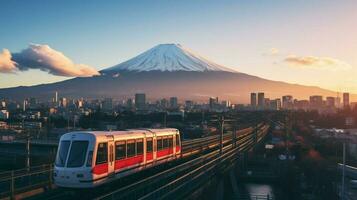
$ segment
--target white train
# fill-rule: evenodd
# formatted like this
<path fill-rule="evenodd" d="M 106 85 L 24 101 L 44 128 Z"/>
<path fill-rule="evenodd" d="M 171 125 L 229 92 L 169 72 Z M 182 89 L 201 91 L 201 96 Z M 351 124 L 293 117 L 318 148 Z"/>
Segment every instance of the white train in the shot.
<path fill-rule="evenodd" d="M 149 167 L 173 160 L 179 158 L 181 154 L 181 147 L 180 134 L 177 129 L 141 129 L 139 130 L 118 131 L 106 132 L 101 131 L 85 132 L 72 132 L 64 134 L 60 139 L 59 146 L 55 162 L 54 177 L 55 184 L 60 187 L 79 188 L 87 188 L 94 187 Z"/>

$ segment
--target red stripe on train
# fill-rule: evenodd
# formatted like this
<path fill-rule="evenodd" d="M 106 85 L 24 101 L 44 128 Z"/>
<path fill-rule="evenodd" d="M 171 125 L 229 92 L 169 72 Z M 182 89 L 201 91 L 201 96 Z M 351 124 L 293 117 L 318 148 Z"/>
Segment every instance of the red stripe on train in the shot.
<path fill-rule="evenodd" d="M 154 159 L 153 158 L 153 153 L 147 153 L 146 156 L 147 161 Z"/>
<path fill-rule="evenodd" d="M 93 173 L 99 175 L 99 174 L 103 174 L 108 172 L 108 164 L 106 163 L 102 163 L 104 164 L 101 164 L 94 166 L 93 171 Z"/>
<path fill-rule="evenodd" d="M 176 153 L 180 151 L 181 150 L 180 146 L 176 146 Z"/>
<path fill-rule="evenodd" d="M 168 148 L 168 149 L 159 150 L 157 153 L 157 157 L 161 157 L 169 155 L 173 153 L 173 149 L 172 148 Z"/>
<path fill-rule="evenodd" d="M 143 155 L 139 155 L 137 156 L 128 158 L 120 160 L 116 160 L 115 163 L 115 170 L 127 167 L 138 164 L 142 162 L 143 162 Z"/>

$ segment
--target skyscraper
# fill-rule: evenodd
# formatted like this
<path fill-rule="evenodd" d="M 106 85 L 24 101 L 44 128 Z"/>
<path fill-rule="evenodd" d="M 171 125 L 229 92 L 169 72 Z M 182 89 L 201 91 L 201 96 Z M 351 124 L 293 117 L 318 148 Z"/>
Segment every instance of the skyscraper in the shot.
<path fill-rule="evenodd" d="M 326 97 L 326 106 L 330 107 L 331 108 L 335 107 L 336 105 L 335 101 L 335 97 Z"/>
<path fill-rule="evenodd" d="M 261 92 L 259 93 L 258 94 L 258 107 L 261 109 L 263 109 L 265 104 L 265 99 L 264 94 L 265 93 Z"/>
<path fill-rule="evenodd" d="M 286 95 L 282 97 L 282 107 L 285 109 L 291 109 L 293 106 L 293 96 L 289 95 Z"/>
<path fill-rule="evenodd" d="M 55 103 L 59 102 L 58 101 L 58 92 L 56 90 L 55 95 Z"/>
<path fill-rule="evenodd" d="M 250 98 L 250 103 L 251 107 L 256 107 L 257 105 L 257 94 L 255 93 L 251 93 Z"/>
<path fill-rule="evenodd" d="M 349 101 L 349 93 L 343 93 L 343 105 L 344 107 L 348 107 L 350 102 Z"/>
<path fill-rule="evenodd" d="M 136 94 L 135 95 L 135 105 L 136 109 L 141 110 L 145 110 L 146 106 L 146 97 L 145 93 L 138 93 Z"/>
<path fill-rule="evenodd" d="M 310 96 L 310 106 L 313 108 L 321 108 L 323 104 L 323 97 L 319 95 L 313 95 L 315 96 Z"/>
<path fill-rule="evenodd" d="M 178 106 L 178 101 L 177 97 L 170 97 L 170 107 L 173 108 L 177 108 Z"/>
<path fill-rule="evenodd" d="M 216 106 L 218 103 L 218 97 L 214 98 L 215 97 L 210 97 L 209 100 L 209 105 L 212 110 L 215 106 L 216 108 Z"/>

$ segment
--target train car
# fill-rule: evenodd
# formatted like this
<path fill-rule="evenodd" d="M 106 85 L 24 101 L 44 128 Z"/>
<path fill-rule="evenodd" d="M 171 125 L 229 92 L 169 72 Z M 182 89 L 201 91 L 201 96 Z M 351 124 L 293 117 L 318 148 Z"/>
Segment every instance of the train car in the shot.
<path fill-rule="evenodd" d="M 77 188 L 91 188 L 117 179 L 144 169 L 150 167 L 177 159 L 181 156 L 181 147 L 180 134 L 178 130 L 168 128 L 166 129 L 145 129 L 121 131 L 112 131 L 108 132 L 100 131 L 88 131 L 72 132 L 64 134 L 60 139 L 59 146 L 55 162 L 54 173 L 54 181 L 56 185 L 60 187 Z"/>

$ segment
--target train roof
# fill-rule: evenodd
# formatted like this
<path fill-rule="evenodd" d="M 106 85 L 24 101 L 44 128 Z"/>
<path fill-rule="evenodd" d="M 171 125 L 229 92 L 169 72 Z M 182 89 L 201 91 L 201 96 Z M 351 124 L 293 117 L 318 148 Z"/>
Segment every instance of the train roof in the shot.
<path fill-rule="evenodd" d="M 125 139 L 147 137 L 151 137 L 155 134 L 158 136 L 172 135 L 174 133 L 178 133 L 178 130 L 173 128 L 164 128 L 160 129 L 132 129 L 121 131 L 79 131 L 71 132 L 67 133 L 62 136 L 63 139 L 67 139 L 72 136 L 70 135 L 89 135 L 93 136 L 97 138 L 103 138 L 108 136 L 112 136 L 116 139 Z"/>

